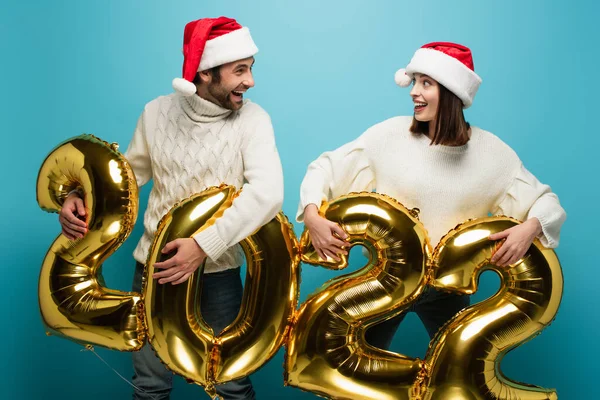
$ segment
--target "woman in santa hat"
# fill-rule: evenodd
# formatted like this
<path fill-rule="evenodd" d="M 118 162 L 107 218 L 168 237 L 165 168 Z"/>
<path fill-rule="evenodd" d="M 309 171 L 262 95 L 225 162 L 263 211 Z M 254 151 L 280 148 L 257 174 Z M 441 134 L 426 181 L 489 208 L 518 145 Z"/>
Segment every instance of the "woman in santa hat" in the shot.
<path fill-rule="evenodd" d="M 548 186 L 541 183 L 523 165 L 516 153 L 498 137 L 466 122 L 463 111 L 471 105 L 482 79 L 475 72 L 470 48 L 453 43 L 437 42 L 428 44 L 417 50 L 407 67 L 396 72 L 396 82 L 404 88 L 412 83 L 410 94 L 414 103 L 414 115 L 410 117 L 394 117 L 373 126 L 358 138 L 333 151 L 324 153 L 310 165 L 301 186 L 301 199 L 296 220 L 305 223 L 314 247 L 321 258 L 339 259 L 338 255 L 346 253 L 346 233 L 336 224 L 319 215 L 318 208 L 322 202 L 351 192 L 376 190 L 391 196 L 406 206 L 420 208 L 420 218 L 429 232 L 433 244 L 458 224 L 472 218 L 487 217 L 489 213 L 508 215 L 525 222 L 492 236 L 491 240 L 505 240 L 492 259 L 497 266 L 509 266 L 522 258 L 536 237 L 548 248 L 558 247 L 560 229 L 566 217 L 557 197 Z M 431 338 L 446 321 L 469 304 L 469 297 L 444 292 L 428 287 L 408 311 L 415 311 L 422 321 Z M 369 328 L 365 337 L 370 344 L 383 349 L 389 348 L 394 334 L 407 312 Z"/>

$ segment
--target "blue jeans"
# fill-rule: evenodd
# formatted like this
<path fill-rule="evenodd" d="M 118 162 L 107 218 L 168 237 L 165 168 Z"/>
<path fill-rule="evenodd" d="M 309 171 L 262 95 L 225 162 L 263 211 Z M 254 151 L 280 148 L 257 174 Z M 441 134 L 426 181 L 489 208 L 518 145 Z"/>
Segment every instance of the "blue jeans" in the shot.
<path fill-rule="evenodd" d="M 420 296 L 407 310 L 392 318 L 369 328 L 365 334 L 366 341 L 373 346 L 386 350 L 390 347 L 393 338 L 396 331 L 408 312 L 415 312 L 424 324 L 431 340 L 440 328 L 460 311 L 470 305 L 470 296 L 454 294 L 436 290 L 435 288 L 428 286 L 424 290 Z"/>
<path fill-rule="evenodd" d="M 201 312 L 204 319 L 216 333 L 220 332 L 236 318 L 240 309 L 243 291 L 239 267 L 220 272 L 203 275 L 201 299 Z M 149 344 L 145 344 L 140 351 L 132 353 L 134 370 L 133 383 L 139 390 L 134 390 L 133 400 L 168 400 L 171 392 L 173 374 L 161 362 Z M 255 400 L 255 394 L 249 377 L 215 386 L 220 398 L 225 400 L 234 399 L 242 399 Z M 134 278 L 133 290 L 141 293 L 142 278 L 144 267 L 141 263 L 137 263 Z"/>

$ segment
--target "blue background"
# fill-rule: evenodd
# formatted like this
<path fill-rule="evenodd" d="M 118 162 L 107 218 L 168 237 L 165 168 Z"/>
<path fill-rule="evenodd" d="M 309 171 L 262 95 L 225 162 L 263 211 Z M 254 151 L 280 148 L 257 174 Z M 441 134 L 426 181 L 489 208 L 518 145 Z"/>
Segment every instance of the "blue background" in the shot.
<path fill-rule="evenodd" d="M 475 69 L 484 80 L 472 108 L 466 111 L 468 121 L 498 135 L 517 151 L 528 169 L 557 192 L 568 215 L 558 252 L 565 275 L 564 299 L 556 320 L 543 334 L 509 354 L 503 362 L 503 371 L 512 379 L 558 389 L 560 399 L 592 398 L 595 384 L 591 377 L 599 355 L 596 328 L 598 320 L 596 243 L 592 234 L 600 222 L 597 215 L 599 130 L 595 124 L 599 105 L 597 19 L 600 8 L 594 1 L 453 1 L 408 2 L 404 1 L 228 1 L 79 1 L 35 2 L 4 0 L 0 14 L 2 146 L 2 228 L 0 232 L 2 320 L 0 366 L 5 383 L 0 386 L 0 399 L 80 399 L 129 398 L 130 387 L 92 354 L 66 339 L 45 336 L 37 305 L 37 280 L 42 258 L 59 230 L 56 215 L 42 212 L 35 202 L 35 184 L 39 166 L 49 151 L 61 141 L 86 131 L 126 148 L 144 104 L 159 95 L 172 92 L 171 79 L 181 74 L 181 46 L 184 23 L 201 17 L 232 16 L 249 27 L 260 50 L 255 67 L 256 87 L 247 95 L 271 114 L 284 169 L 286 186 L 284 212 L 293 219 L 299 197 L 299 185 L 309 162 L 321 153 L 353 139 L 370 126 L 391 116 L 412 114 L 408 90 L 398 88 L 393 81 L 394 71 L 405 66 L 418 46 L 431 41 L 452 41 L 468 45 L 474 53 Z M 253 377 L 258 398 L 308 399 L 316 396 L 283 386 L 282 351 Z M 141 213 L 131 238 L 105 263 L 105 276 L 110 287 L 128 290 L 133 272 L 131 253 L 141 234 Z M 412 314 L 399 330 L 392 349 L 413 356 L 423 356 L 428 345 L 425 330 Z M 336 273 L 305 265 L 302 276 L 301 300 Z M 97 349 L 98 354 L 128 379 L 132 375 L 129 354 Z M 203 398 L 203 389 L 177 378 L 173 399 Z M 485 276 L 483 288 L 477 299 L 487 298 L 498 287 L 498 278 Z M 149 187 L 141 189 L 141 206 L 145 208 Z"/>

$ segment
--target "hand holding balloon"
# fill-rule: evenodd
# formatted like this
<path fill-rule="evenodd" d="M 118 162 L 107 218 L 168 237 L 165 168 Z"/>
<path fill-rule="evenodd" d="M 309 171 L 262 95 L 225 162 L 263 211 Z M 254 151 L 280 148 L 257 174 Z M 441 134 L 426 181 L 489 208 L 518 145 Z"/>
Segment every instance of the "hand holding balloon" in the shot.
<path fill-rule="evenodd" d="M 87 224 L 84 218 L 87 216 L 83 200 L 79 196 L 77 193 L 71 193 L 66 199 L 59 213 L 59 221 L 62 227 L 62 234 L 70 240 L 74 240 L 78 238 L 82 238 L 87 232 Z"/>
<path fill-rule="evenodd" d="M 174 285 L 185 282 L 198 268 L 205 260 L 207 255 L 193 238 L 182 238 L 168 242 L 162 249 L 161 254 L 167 254 L 176 251 L 175 255 L 166 261 L 160 262 L 154 264 L 155 268 L 163 269 L 164 270 L 153 274 L 153 278 L 158 280 L 159 284 L 170 283 Z"/>
<path fill-rule="evenodd" d="M 501 232 L 490 235 L 490 240 L 498 240 L 505 239 L 503 243 L 493 256 L 491 262 L 501 267 L 507 266 L 515 263 L 524 256 L 536 238 L 542 231 L 541 225 L 538 219 L 534 217 L 526 221 L 519 225 L 514 226 Z"/>
<path fill-rule="evenodd" d="M 308 230 L 308 234 L 311 240 L 313 246 L 319 257 L 324 260 L 332 259 L 336 262 L 340 261 L 339 254 L 347 255 L 348 253 L 344 248 L 350 244 L 346 240 L 348 236 L 346 232 L 336 223 L 329 220 L 319 215 L 317 206 L 313 204 L 309 204 L 305 210 L 304 222 Z"/>

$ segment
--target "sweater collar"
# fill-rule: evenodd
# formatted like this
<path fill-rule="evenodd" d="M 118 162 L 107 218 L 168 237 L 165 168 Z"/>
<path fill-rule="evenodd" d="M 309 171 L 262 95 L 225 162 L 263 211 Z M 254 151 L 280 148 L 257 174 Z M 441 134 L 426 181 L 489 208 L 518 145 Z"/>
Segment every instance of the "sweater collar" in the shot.
<path fill-rule="evenodd" d="M 479 137 L 476 131 L 478 129 L 472 126 L 471 127 L 471 136 L 469 140 L 466 144 L 459 146 L 437 145 L 431 145 L 431 139 L 427 135 L 419 133 L 415 133 L 409 132 L 414 139 L 423 147 L 428 149 L 428 151 L 434 152 L 456 154 L 461 154 L 465 153 L 468 149 L 470 143 L 475 139 L 476 141 Z"/>
<path fill-rule="evenodd" d="M 192 120 L 196 122 L 216 122 L 229 116 L 232 112 L 232 110 L 226 109 L 195 94 L 192 96 L 185 96 L 179 95 L 180 103 L 186 115 Z"/>

